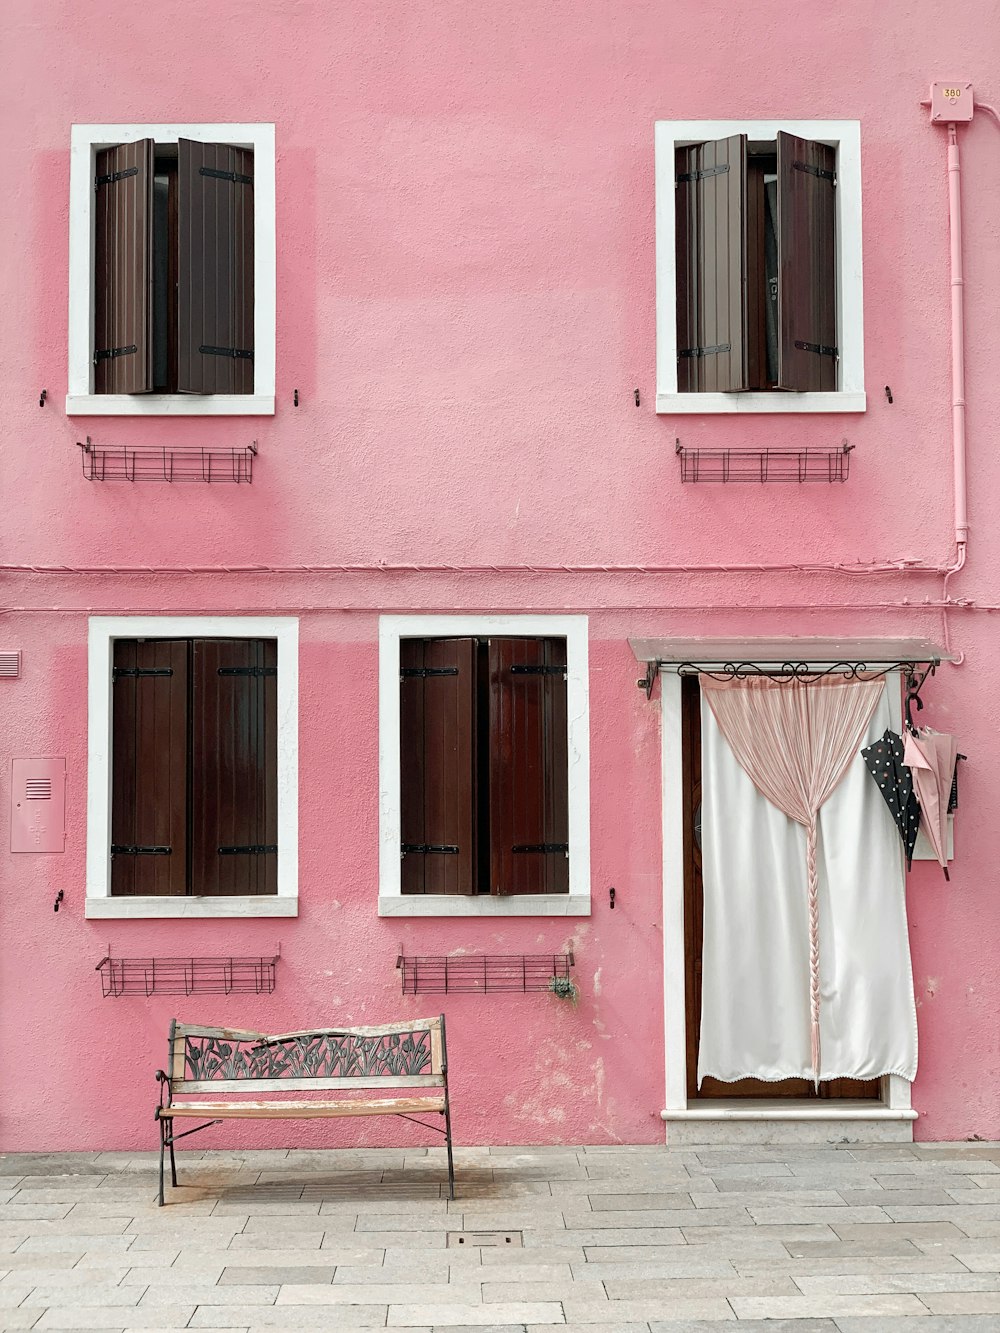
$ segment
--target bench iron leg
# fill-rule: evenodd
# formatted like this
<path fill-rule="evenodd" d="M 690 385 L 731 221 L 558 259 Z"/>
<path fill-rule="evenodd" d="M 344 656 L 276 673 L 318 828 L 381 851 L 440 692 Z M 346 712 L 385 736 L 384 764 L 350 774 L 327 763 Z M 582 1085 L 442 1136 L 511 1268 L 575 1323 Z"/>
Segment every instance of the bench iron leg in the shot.
<path fill-rule="evenodd" d="M 166 1121 L 162 1118 L 158 1117 L 160 1132 L 159 1178 L 159 1182 L 158 1207 L 164 1206 L 164 1155 L 166 1143 Z"/>
<path fill-rule="evenodd" d="M 455 1189 L 453 1156 L 451 1126 L 450 1107 L 446 1101 L 444 1114 L 446 1125 L 446 1142 L 448 1165 L 449 1189 L 449 1196 L 450 1200 L 455 1200 Z"/>
<path fill-rule="evenodd" d="M 172 1183 L 173 1187 L 177 1188 L 177 1175 L 174 1148 L 174 1141 L 173 1128 L 171 1124 L 171 1130 L 169 1138 L 169 1146 L 171 1169 Z"/>

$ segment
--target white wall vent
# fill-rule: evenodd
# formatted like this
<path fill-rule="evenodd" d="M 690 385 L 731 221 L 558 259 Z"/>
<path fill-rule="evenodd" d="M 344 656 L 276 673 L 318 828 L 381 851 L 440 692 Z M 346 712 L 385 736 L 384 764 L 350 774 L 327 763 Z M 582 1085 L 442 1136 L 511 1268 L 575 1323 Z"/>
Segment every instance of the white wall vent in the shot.
<path fill-rule="evenodd" d="M 9 678 L 17 678 L 20 674 L 20 664 L 21 656 L 20 651 L 0 651 L 0 679 Z"/>

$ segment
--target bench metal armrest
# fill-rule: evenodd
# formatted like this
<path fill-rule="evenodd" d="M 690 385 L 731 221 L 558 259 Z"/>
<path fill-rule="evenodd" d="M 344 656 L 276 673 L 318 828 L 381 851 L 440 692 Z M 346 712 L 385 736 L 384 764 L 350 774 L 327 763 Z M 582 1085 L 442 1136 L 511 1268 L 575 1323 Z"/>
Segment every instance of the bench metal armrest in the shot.
<path fill-rule="evenodd" d="M 155 1075 L 156 1080 L 160 1085 L 160 1109 L 170 1105 L 172 1101 L 172 1089 L 170 1077 L 162 1069 L 158 1069 Z M 163 1099 L 166 1094 L 166 1100 Z"/>

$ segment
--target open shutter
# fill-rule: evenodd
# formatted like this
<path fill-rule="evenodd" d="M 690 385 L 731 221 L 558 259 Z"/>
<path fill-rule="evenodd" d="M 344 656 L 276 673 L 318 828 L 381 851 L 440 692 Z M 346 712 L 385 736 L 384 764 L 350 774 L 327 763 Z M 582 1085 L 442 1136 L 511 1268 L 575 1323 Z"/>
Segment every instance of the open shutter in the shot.
<path fill-rule="evenodd" d="M 152 207 L 154 143 L 148 138 L 99 151 L 95 159 L 95 312 L 94 339 L 95 393 L 148 393 L 152 388 Z"/>
<path fill-rule="evenodd" d="M 188 649 L 187 641 L 115 641 L 113 663 L 113 707 L 111 895 L 185 895 L 187 886 L 187 749 Z"/>
<path fill-rule="evenodd" d="M 400 643 L 401 829 L 402 893 L 467 894 L 476 892 L 474 869 L 475 642 L 471 639 L 402 640 Z"/>
<path fill-rule="evenodd" d="M 179 139 L 178 144 L 178 391 L 202 394 L 254 392 L 253 361 L 254 334 L 253 151 L 230 146 Z"/>
<path fill-rule="evenodd" d="M 748 388 L 746 284 L 746 250 L 747 135 L 739 135 L 677 149 L 675 202 L 676 236 L 678 391 L 739 391 Z"/>
<path fill-rule="evenodd" d="M 490 729 L 490 838 L 491 892 L 501 894 L 568 893 L 568 744 L 566 690 L 566 644 L 564 639 L 491 639 L 489 643 Z"/>
<path fill-rule="evenodd" d="M 779 283 L 778 290 L 779 348 L 778 388 L 799 391 L 833 391 L 837 389 L 838 345 L 836 310 L 836 153 L 832 147 L 779 132 L 777 138 Z"/>
<path fill-rule="evenodd" d="M 191 892 L 197 895 L 260 895 L 277 893 L 277 646 L 273 640 L 195 640 L 192 657 L 192 707 Z"/>

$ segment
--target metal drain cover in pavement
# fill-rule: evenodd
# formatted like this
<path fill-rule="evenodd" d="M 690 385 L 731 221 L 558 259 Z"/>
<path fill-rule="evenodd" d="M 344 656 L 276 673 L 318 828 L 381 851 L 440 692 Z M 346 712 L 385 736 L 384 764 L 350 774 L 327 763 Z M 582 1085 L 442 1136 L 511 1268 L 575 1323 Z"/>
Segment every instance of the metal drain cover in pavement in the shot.
<path fill-rule="evenodd" d="M 478 1231 L 474 1232 L 449 1232 L 447 1236 L 447 1247 L 467 1246 L 472 1247 L 500 1247 L 504 1246 L 523 1247 L 523 1240 L 521 1231 Z"/>

